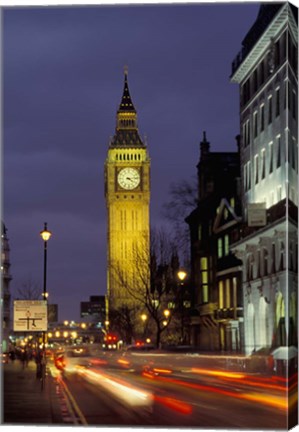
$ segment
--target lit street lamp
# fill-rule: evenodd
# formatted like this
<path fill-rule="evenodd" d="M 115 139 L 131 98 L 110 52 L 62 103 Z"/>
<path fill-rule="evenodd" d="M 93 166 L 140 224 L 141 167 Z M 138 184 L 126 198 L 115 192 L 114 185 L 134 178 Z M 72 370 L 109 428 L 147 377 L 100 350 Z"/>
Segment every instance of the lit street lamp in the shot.
<path fill-rule="evenodd" d="M 187 273 L 183 270 L 179 270 L 181 271 L 178 271 L 177 275 L 181 285 L 179 294 L 180 302 L 180 306 L 181 324 L 181 343 L 185 342 L 184 341 L 184 281 L 187 275 Z"/>
<path fill-rule="evenodd" d="M 182 285 L 187 275 L 187 273 L 183 270 L 179 270 L 177 274 L 179 279 L 181 282 Z"/>
<path fill-rule="evenodd" d="M 166 319 L 168 319 L 170 314 L 170 311 L 167 309 L 163 311 L 163 313 Z"/>
<path fill-rule="evenodd" d="M 43 294 L 43 298 L 45 302 L 47 308 L 47 300 L 48 294 L 46 289 L 47 273 L 47 243 L 50 238 L 52 234 L 51 232 L 47 230 L 47 223 L 44 223 L 44 230 L 40 232 L 40 234 L 44 242 L 44 273 Z M 46 335 L 46 331 L 43 331 L 43 342 L 42 369 L 42 389 L 44 388 L 45 376 L 46 360 L 45 343 Z"/>

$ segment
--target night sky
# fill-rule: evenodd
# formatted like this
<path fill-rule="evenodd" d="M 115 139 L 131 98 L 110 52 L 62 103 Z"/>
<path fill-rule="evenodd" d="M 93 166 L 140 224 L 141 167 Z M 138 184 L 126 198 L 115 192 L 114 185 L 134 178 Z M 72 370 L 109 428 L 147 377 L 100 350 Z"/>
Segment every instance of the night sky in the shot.
<path fill-rule="evenodd" d="M 80 319 L 80 301 L 88 301 L 90 295 L 106 294 L 106 209 L 104 195 L 104 166 L 110 136 L 114 134 L 117 110 L 122 96 L 125 64 L 129 69 L 128 80 L 132 100 L 137 111 L 140 136 L 147 136 L 148 149 L 151 159 L 151 226 L 158 228 L 168 223 L 161 215 L 163 204 L 168 201 L 170 184 L 185 180 L 190 181 L 196 174 L 196 165 L 199 159 L 199 144 L 205 129 L 212 151 L 236 151 L 235 137 L 239 132 L 238 85 L 230 83 L 231 63 L 241 48 L 241 42 L 258 15 L 259 3 L 246 3 L 130 6 L 99 6 L 83 7 L 75 6 L 6 8 L 3 12 L 3 169 L 3 205 L 2 218 L 8 230 L 12 280 L 11 284 L 12 300 L 17 297 L 18 288 L 30 280 L 39 285 L 42 293 L 43 279 L 43 242 L 39 234 L 46 222 L 53 235 L 48 244 L 48 265 L 47 288 L 50 302 L 59 304 L 59 320 Z"/>

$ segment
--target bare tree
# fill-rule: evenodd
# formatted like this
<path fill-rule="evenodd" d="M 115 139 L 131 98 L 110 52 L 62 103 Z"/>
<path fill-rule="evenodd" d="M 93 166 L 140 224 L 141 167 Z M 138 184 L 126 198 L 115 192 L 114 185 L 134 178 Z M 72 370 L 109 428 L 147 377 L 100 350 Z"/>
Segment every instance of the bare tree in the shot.
<path fill-rule="evenodd" d="M 40 296 L 42 292 L 40 286 L 29 277 L 27 280 L 22 283 L 21 287 L 17 289 L 17 294 L 16 298 L 22 300 L 37 300 Z"/>
<path fill-rule="evenodd" d="M 172 231 L 174 234 L 174 240 L 178 247 L 181 251 L 184 258 L 188 261 L 189 253 L 189 233 L 188 226 L 185 221 L 185 218 L 196 208 L 198 201 L 197 179 L 194 178 L 190 181 L 183 181 L 171 184 L 170 189 L 170 200 L 163 205 L 162 215 L 172 227 Z"/>
<path fill-rule="evenodd" d="M 141 333 L 142 326 L 140 317 L 142 312 L 147 313 L 150 322 L 153 328 L 155 335 L 155 344 L 159 348 L 162 333 L 166 331 L 172 320 L 174 320 L 177 313 L 177 290 L 176 273 L 179 267 L 179 263 L 175 246 L 168 238 L 164 231 L 151 233 L 151 242 L 150 250 L 135 246 L 131 262 L 116 263 L 113 270 L 118 284 L 126 294 L 126 299 L 122 307 L 116 308 L 121 314 L 121 309 L 126 309 L 130 311 L 130 320 L 135 333 Z M 132 269 L 131 277 L 128 277 L 128 268 Z M 169 305 L 171 305 L 171 310 L 167 313 Z"/>

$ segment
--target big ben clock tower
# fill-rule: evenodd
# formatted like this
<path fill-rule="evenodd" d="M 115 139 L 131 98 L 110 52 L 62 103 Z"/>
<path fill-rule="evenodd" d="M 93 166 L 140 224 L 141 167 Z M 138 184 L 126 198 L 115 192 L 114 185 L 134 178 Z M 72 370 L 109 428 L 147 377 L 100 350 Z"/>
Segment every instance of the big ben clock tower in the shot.
<path fill-rule="evenodd" d="M 132 309 L 134 305 L 138 307 L 138 298 L 143 289 L 145 290 L 149 279 L 149 239 L 150 223 L 149 216 L 150 194 L 150 161 L 146 146 L 142 141 L 139 135 L 137 123 L 137 115 L 129 92 L 127 70 L 125 70 L 124 87 L 122 98 L 117 114 L 115 133 L 109 144 L 108 153 L 105 165 L 105 194 L 107 210 L 107 246 L 108 250 L 107 265 L 107 288 L 108 308 L 116 310 L 125 307 Z"/>

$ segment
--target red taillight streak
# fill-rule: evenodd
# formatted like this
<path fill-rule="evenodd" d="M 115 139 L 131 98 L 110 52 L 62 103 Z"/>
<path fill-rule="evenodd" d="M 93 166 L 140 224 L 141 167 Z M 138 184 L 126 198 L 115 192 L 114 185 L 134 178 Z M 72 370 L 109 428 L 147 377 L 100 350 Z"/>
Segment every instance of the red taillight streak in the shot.
<path fill-rule="evenodd" d="M 256 380 L 251 380 L 248 378 L 244 378 L 241 380 L 230 378 L 225 378 L 227 377 L 223 378 L 226 381 L 235 382 L 239 383 L 237 384 L 243 383 L 249 386 L 259 387 L 262 388 L 279 390 L 284 391 L 286 390 L 285 386 L 282 386 L 274 384 L 269 384 L 261 382 L 255 381 Z"/>
<path fill-rule="evenodd" d="M 157 395 L 153 395 L 153 399 L 157 402 L 175 411 L 179 412 L 183 414 L 191 414 L 192 412 L 192 406 L 186 403 L 172 398 L 166 397 L 162 397 Z"/>
<path fill-rule="evenodd" d="M 255 395 L 253 395 L 242 393 L 236 393 L 229 391 L 221 389 L 216 388 L 211 386 L 206 386 L 198 384 L 190 383 L 174 379 L 173 378 L 163 377 L 158 376 L 156 379 L 169 382 L 172 383 L 191 388 L 199 390 L 209 391 L 209 392 L 221 394 L 235 398 L 252 401 L 258 400 Z M 284 406 L 283 407 L 281 403 L 275 404 L 277 403 L 272 403 L 271 401 L 263 400 L 264 403 L 273 406 L 273 405 L 278 407 L 279 408 L 287 409 L 287 405 Z M 262 403 L 261 401 L 258 402 Z"/>

